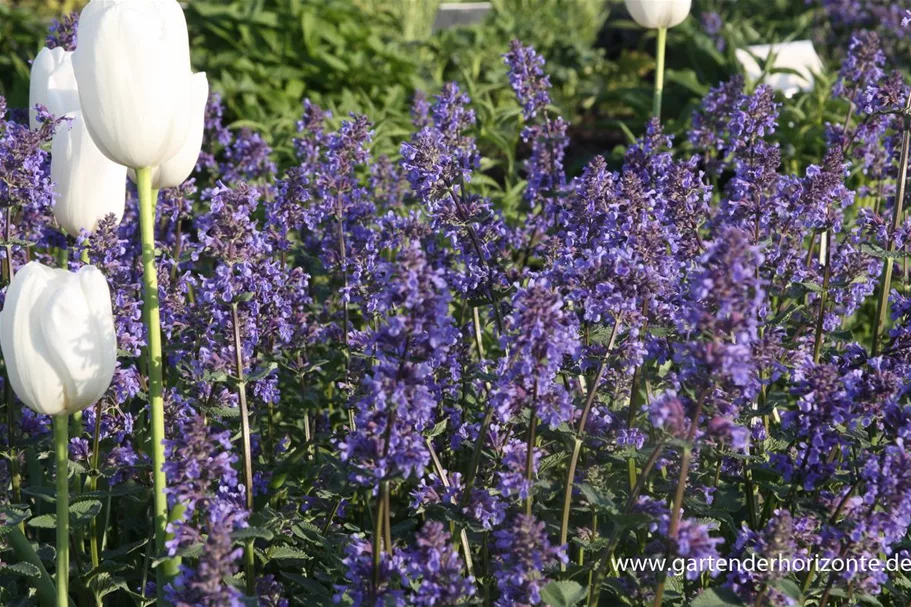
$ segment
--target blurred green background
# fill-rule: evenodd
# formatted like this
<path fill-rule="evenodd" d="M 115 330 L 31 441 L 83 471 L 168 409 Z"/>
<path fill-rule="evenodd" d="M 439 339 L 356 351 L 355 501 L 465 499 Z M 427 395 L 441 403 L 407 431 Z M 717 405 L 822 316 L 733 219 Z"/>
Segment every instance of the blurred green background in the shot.
<path fill-rule="evenodd" d="M 194 69 L 207 72 L 212 89 L 222 94 L 232 127 L 250 127 L 263 133 L 280 160 L 288 156 L 304 96 L 344 117 L 350 112 L 366 113 L 376 123 L 376 148 L 393 154 L 410 129 L 410 106 L 416 91 L 435 92 L 446 80 L 457 80 L 476 102 L 481 145 L 498 148 L 512 163 L 518 135 L 517 106 L 503 83 L 507 80 L 501 56 L 513 37 L 535 46 L 546 59 L 554 88 L 554 106 L 572 123 L 569 168 L 574 171 L 593 154 L 616 151 L 641 129 L 650 112 L 654 63 L 654 33 L 643 30 L 629 20 L 621 0 L 495 0 L 482 23 L 438 31 L 432 29 L 439 2 L 432 0 L 189 0 L 185 11 L 190 32 Z M 845 35 L 827 21 L 818 3 L 801 0 L 695 0 L 691 17 L 670 32 L 664 115 L 670 132 L 680 132 L 707 89 L 740 71 L 733 49 L 751 44 L 812 37 L 828 66 L 837 66 Z M 79 0 L 0 0 L 0 92 L 13 108 L 27 103 L 29 59 L 41 48 L 50 19 L 79 7 Z M 817 94 L 803 95 L 791 105 L 804 114 L 824 106 L 828 92 L 819 86 Z M 805 153 L 818 156 L 821 138 L 811 137 L 796 145 L 791 158 Z M 819 109 L 819 120 L 800 121 L 809 128 L 826 117 Z M 783 132 L 799 142 L 802 134 Z M 706 25 L 717 14 L 713 27 Z"/>

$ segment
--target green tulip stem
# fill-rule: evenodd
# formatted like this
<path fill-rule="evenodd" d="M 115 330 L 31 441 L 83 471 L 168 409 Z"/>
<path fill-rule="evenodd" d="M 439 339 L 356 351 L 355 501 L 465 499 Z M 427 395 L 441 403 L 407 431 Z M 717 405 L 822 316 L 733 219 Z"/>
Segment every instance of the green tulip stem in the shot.
<path fill-rule="evenodd" d="M 153 467 L 154 519 L 156 550 L 158 554 L 164 553 L 168 515 L 165 491 L 166 479 L 163 467 L 165 456 L 163 441 L 165 437 L 163 397 L 163 375 L 158 283 L 155 254 L 154 217 L 155 202 L 151 185 L 151 168 L 141 168 L 136 170 L 139 199 L 139 214 L 142 250 L 145 319 L 148 337 L 147 351 L 149 396 L 151 423 L 151 446 Z M 163 592 L 168 580 L 176 574 L 176 564 L 173 559 L 166 559 L 157 569 L 157 585 L 159 604 L 163 604 Z"/>
<path fill-rule="evenodd" d="M 53 417 L 57 489 L 56 502 L 56 548 L 57 568 L 56 572 L 57 592 L 57 607 L 68 607 L 69 544 L 69 498 L 68 475 L 68 433 L 69 415 L 61 414 Z"/>
<path fill-rule="evenodd" d="M 655 88 L 653 102 L 653 116 L 660 120 L 661 114 L 664 80 L 667 28 L 658 28 L 657 33 L 656 70 L 655 77 Z"/>

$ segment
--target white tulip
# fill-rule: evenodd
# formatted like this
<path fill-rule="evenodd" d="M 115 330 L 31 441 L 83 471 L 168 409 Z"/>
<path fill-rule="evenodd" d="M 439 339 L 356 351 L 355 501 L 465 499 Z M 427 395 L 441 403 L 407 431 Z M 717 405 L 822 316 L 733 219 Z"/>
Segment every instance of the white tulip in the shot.
<path fill-rule="evenodd" d="M 26 405 L 37 412 L 50 415 L 70 414 L 86 408 L 99 400 L 110 385 L 114 372 L 117 352 L 115 331 L 109 287 L 102 273 L 92 265 L 84 266 L 76 273 L 44 266 L 37 262 L 30 262 L 16 274 L 7 292 L 4 308 L 0 314 L 0 343 L 13 390 Z"/>
<path fill-rule="evenodd" d="M 206 107 L 209 94 L 209 87 L 205 73 L 195 73 L 192 78 L 192 101 L 193 121 L 183 145 L 177 155 L 151 170 L 151 188 L 160 189 L 178 187 L 192 174 L 199 158 L 204 132 Z M 128 171 L 130 178 L 136 182 L 135 172 L 132 168 Z"/>
<path fill-rule="evenodd" d="M 625 0 L 626 7 L 634 21 L 643 28 L 652 29 L 672 28 L 683 22 L 690 13 L 692 0 Z"/>
<path fill-rule="evenodd" d="M 43 48 L 32 63 L 29 96 L 29 119 L 31 130 L 38 129 L 36 105 L 41 104 L 56 117 L 62 117 L 66 113 L 79 110 L 79 98 L 72 60 L 73 53 L 58 47 L 53 49 Z"/>
<path fill-rule="evenodd" d="M 53 212 L 59 224 L 71 235 L 77 235 L 84 229 L 92 233 L 100 220 L 113 213 L 118 221 L 122 218 L 125 206 L 127 168 L 112 162 L 97 148 L 88 132 L 82 112 L 70 114 L 71 128 L 61 125 L 55 134 L 52 145 L 51 176 L 57 195 Z"/>
<path fill-rule="evenodd" d="M 143 168 L 159 166 L 179 153 L 193 122 L 194 100 L 187 28 L 182 9 L 176 0 L 92 0 L 82 11 L 79 24 L 79 43 L 73 61 L 82 109 L 89 132 L 102 153 L 115 162 L 133 168 Z"/>

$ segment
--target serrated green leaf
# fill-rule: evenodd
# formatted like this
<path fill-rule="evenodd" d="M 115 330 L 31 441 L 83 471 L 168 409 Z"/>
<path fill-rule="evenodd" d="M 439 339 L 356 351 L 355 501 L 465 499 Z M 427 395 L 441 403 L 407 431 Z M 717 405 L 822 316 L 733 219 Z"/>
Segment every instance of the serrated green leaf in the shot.
<path fill-rule="evenodd" d="M 236 541 L 251 539 L 262 539 L 268 541 L 272 540 L 274 538 L 274 534 L 269 530 L 264 528 L 252 526 L 237 530 L 232 533 L 232 538 Z"/>
<path fill-rule="evenodd" d="M 40 570 L 36 565 L 26 562 L 18 562 L 13 564 L 7 565 L 0 567 L 0 573 L 7 574 L 18 575 L 28 577 L 40 577 Z"/>
<path fill-rule="evenodd" d="M 31 518 L 33 519 L 28 520 L 27 525 L 31 527 L 39 528 L 52 529 L 56 528 L 56 514 L 44 514 Z"/>
<path fill-rule="evenodd" d="M 31 514 L 29 510 L 12 506 L 2 506 L 0 509 L 0 535 L 2 535 L 5 530 L 17 526 L 22 522 L 28 519 Z"/>
<path fill-rule="evenodd" d="M 708 589 L 696 597 L 691 603 L 691 607 L 743 607 L 744 603 L 731 591 L 727 589 Z"/>
<path fill-rule="evenodd" d="M 113 576 L 107 572 L 102 572 L 87 584 L 95 596 L 99 599 L 119 590 L 129 590 L 125 580 L 121 577 Z"/>
<path fill-rule="evenodd" d="M 75 503 L 71 505 L 69 510 L 70 518 L 71 525 L 84 525 L 94 519 L 102 509 L 102 503 L 97 500 L 88 500 Z"/>
<path fill-rule="evenodd" d="M 310 555 L 303 551 L 289 546 L 277 546 L 267 552 L 267 558 L 271 560 L 294 559 L 309 559 Z"/>
<path fill-rule="evenodd" d="M 541 591 L 541 597 L 544 602 L 552 607 L 572 607 L 576 605 L 586 597 L 586 590 L 578 582 L 567 580 L 565 581 L 553 581 L 546 585 Z"/>

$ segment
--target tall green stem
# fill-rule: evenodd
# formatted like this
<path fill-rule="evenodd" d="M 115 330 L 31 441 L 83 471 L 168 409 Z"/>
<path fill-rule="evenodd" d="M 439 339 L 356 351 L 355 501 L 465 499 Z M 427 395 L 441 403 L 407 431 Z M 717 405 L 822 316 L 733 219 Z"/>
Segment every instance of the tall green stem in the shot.
<path fill-rule="evenodd" d="M 579 423 L 565 483 L 561 523 L 560 544 L 566 545 L 568 537 L 568 529 L 575 475 L 583 444 L 583 437 L 587 423 L 587 420 L 594 403 L 599 385 L 606 373 L 608 366 L 608 361 L 615 344 L 620 324 L 619 320 L 615 320 L 611 332 L 606 350 L 588 393 Z"/>
<path fill-rule="evenodd" d="M 653 116 L 660 120 L 662 104 L 664 80 L 667 28 L 659 28 L 657 32 L 656 72 L 655 75 L 655 87 L 653 101 Z"/>
<path fill-rule="evenodd" d="M 683 448 L 683 453 L 673 506 L 667 536 L 669 541 L 676 539 L 679 524 L 681 519 L 684 496 L 692 458 L 693 444 L 701 415 L 704 401 L 708 387 L 699 396 L 692 419 L 686 442 Z M 655 591 L 654 607 L 661 607 L 666 583 L 666 572 L 661 572 L 659 576 L 659 581 Z"/>
<path fill-rule="evenodd" d="M 528 494 L 526 500 L 526 515 L 530 517 L 532 513 L 533 497 L 534 459 L 534 447 L 536 440 L 536 429 L 537 421 L 536 408 L 532 407 L 530 414 L 529 425 L 527 437 L 526 454 L 526 478 Z M 537 387 L 535 387 L 535 400 L 537 397 Z"/>
<path fill-rule="evenodd" d="M 164 444 L 165 432 L 163 398 L 163 375 L 158 284 L 155 254 L 154 221 L 155 201 L 152 194 L 151 179 L 151 168 L 141 168 L 136 170 L 139 199 L 139 212 L 142 254 L 144 293 L 144 318 L 146 322 L 148 345 L 147 351 L 149 396 L 151 423 L 151 445 L 153 469 L 154 524 L 155 528 L 156 549 L 159 554 L 164 553 L 167 531 L 168 510 L 165 492 L 166 478 L 163 466 L 165 461 Z M 163 592 L 169 578 L 176 574 L 176 561 L 167 558 L 157 569 L 157 586 L 160 604 L 164 603 Z"/>
<path fill-rule="evenodd" d="M 831 264 L 832 234 L 827 231 L 823 235 L 825 246 L 825 251 L 823 256 L 823 260 L 825 264 L 822 291 L 820 294 L 820 306 L 817 320 L 814 347 L 814 362 L 819 363 L 823 341 L 823 331 L 826 305 L 831 272 Z"/>
<path fill-rule="evenodd" d="M 911 149 L 911 125 L 909 125 L 909 111 L 911 111 L 911 95 L 910 93 L 904 108 L 902 146 L 898 176 L 897 191 L 894 205 L 892 227 L 893 234 L 900 225 L 903 208 L 903 204 L 906 193 L 907 177 L 909 165 L 909 149 Z M 875 358 L 879 351 L 881 335 L 885 325 L 888 312 L 888 303 L 893 267 L 893 260 L 886 256 L 882 273 L 880 295 L 874 327 L 872 349 L 872 354 Z M 891 234 L 887 239 L 886 252 L 890 253 L 894 251 L 895 244 Z"/>
<path fill-rule="evenodd" d="M 94 492 L 97 488 L 97 483 L 100 452 L 100 441 L 101 421 L 103 409 L 103 401 L 99 399 L 95 409 L 95 422 L 93 434 L 91 465 L 91 475 L 88 480 L 88 492 Z M 91 557 L 93 569 L 100 565 L 100 556 L 97 523 L 96 517 L 91 520 L 90 525 L 90 545 Z"/>
<path fill-rule="evenodd" d="M 15 503 L 19 503 L 21 499 L 21 479 L 19 469 L 19 457 L 14 438 L 15 420 L 16 416 L 15 401 L 12 385 L 7 376 L 4 390 L 5 394 L 7 422 L 7 435 L 9 455 L 12 496 Z M 6 215 L 4 228 L 5 256 L 2 266 L 2 272 L 5 284 L 11 284 L 14 273 L 12 261 L 13 249 L 10 242 L 13 217 L 12 213 L 13 207 L 9 205 L 6 210 Z"/>
<path fill-rule="evenodd" d="M 68 607 L 69 544 L 69 497 L 68 474 L 68 430 L 69 416 L 65 414 L 53 416 L 57 488 L 56 503 L 57 507 L 56 532 L 56 545 L 57 567 L 56 573 L 57 591 L 57 607 Z"/>
<path fill-rule="evenodd" d="M 249 512 L 253 513 L 253 487 L 252 454 L 248 407 L 244 375 L 243 357 L 239 321 L 238 306 L 236 302 L 232 304 L 232 318 L 238 392 L 240 406 L 243 453 L 246 505 Z M 253 540 L 249 538 L 245 543 L 245 568 L 246 588 L 248 596 L 255 596 L 255 560 Z"/>

